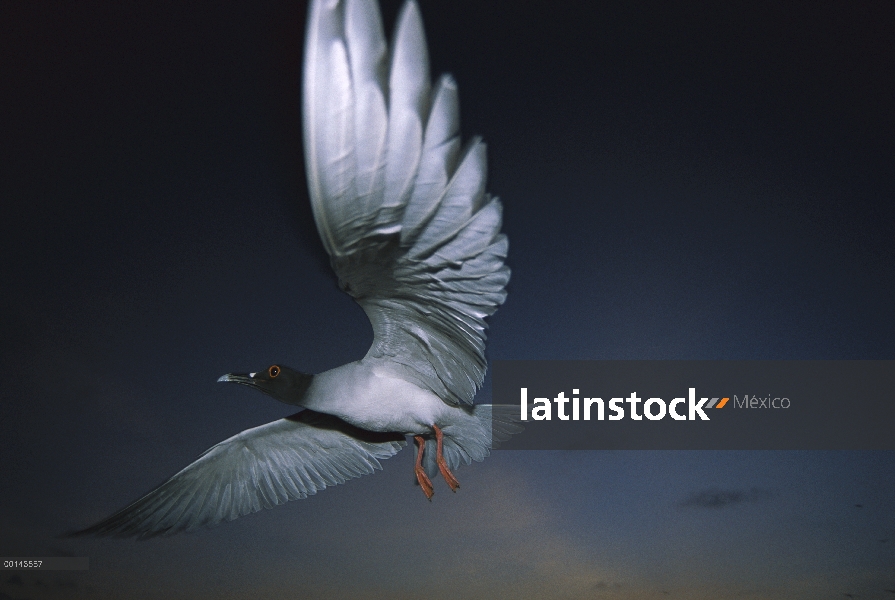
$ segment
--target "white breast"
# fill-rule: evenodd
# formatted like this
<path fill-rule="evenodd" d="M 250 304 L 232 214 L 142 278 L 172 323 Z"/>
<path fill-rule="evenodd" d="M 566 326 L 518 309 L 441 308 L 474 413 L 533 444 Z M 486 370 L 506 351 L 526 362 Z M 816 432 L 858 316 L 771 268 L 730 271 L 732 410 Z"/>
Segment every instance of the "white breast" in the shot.
<path fill-rule="evenodd" d="M 315 375 L 304 399 L 301 404 L 309 409 L 337 416 L 358 427 L 374 431 L 394 431 L 410 434 L 431 433 L 433 424 L 445 424 L 454 420 L 452 413 L 461 410 L 448 405 L 436 395 L 409 382 L 380 371 L 362 361 L 356 361 L 328 371 Z"/>

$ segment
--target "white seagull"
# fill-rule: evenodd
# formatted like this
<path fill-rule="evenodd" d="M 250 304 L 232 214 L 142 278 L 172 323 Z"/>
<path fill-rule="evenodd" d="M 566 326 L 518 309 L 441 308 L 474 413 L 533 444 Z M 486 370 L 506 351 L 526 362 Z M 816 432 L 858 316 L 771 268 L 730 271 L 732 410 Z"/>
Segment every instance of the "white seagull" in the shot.
<path fill-rule="evenodd" d="M 256 373 L 223 375 L 219 380 L 247 385 L 304 410 L 292 416 L 244 431 L 218 444 L 154 490 L 108 518 L 73 535 L 88 534 L 151 537 L 212 525 L 309 495 L 380 468 L 379 460 L 392 457 L 412 435 L 417 446 L 415 477 L 428 499 L 434 494 L 431 479 L 439 472 L 453 491 L 460 487 L 451 470 L 485 458 L 498 442 L 519 431 L 517 407 L 472 404 L 485 375 L 485 319 L 504 302 L 510 271 L 505 262 L 509 242 L 501 230 L 501 202 L 485 193 L 486 147 L 478 137 L 460 149 L 457 85 L 445 74 L 431 87 L 426 46 L 419 8 L 413 0 L 403 4 L 390 51 L 385 42 L 376 0 L 313 0 L 310 5 L 305 48 L 303 104 L 304 143 L 310 196 L 317 228 L 341 287 L 359 303 L 373 324 L 374 341 L 363 359 L 312 376 L 278 364 Z"/>

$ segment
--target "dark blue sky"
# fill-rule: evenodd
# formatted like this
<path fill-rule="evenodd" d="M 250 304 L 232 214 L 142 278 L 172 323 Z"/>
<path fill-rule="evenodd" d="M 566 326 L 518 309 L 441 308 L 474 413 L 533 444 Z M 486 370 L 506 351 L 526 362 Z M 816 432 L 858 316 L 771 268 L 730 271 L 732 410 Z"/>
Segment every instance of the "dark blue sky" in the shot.
<path fill-rule="evenodd" d="M 0 414 L 0 555 L 90 555 L 90 572 L 1 577 L 0 598 L 238 598 L 321 597 L 666 598 L 884 598 L 895 585 L 895 456 L 882 452 L 502 452 L 457 473 L 464 488 L 455 496 L 439 483 L 431 505 L 412 484 L 411 452 L 386 461 L 382 473 L 208 531 L 145 543 L 54 539 L 59 532 L 89 524 L 146 492 L 213 444 L 241 430 L 289 414 L 289 408 L 244 389 L 214 383 L 225 372 L 254 371 L 277 361 L 313 373 L 360 358 L 372 339 L 363 312 L 338 290 L 314 228 L 305 183 L 301 142 L 300 75 L 306 6 L 301 2 L 157 2 L 123 7 L 104 2 L 6 4 L 0 10 L 0 197 L 3 201 Z M 434 75 L 449 70 L 459 82 L 464 137 L 480 133 L 489 144 L 489 192 L 502 197 L 513 272 L 506 305 L 491 320 L 488 359 L 895 359 L 895 109 L 895 9 L 890 2 L 785 5 L 778 3 L 597 3 L 421 2 Z M 387 2 L 383 20 L 390 29 L 400 3 Z"/>

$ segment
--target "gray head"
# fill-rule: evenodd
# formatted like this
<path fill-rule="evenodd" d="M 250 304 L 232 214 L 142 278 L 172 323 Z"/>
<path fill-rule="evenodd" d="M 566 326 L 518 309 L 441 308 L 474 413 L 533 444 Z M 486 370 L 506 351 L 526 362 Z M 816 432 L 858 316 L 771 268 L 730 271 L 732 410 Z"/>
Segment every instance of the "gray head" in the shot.
<path fill-rule="evenodd" d="M 231 382 L 252 387 L 286 404 L 299 405 L 313 378 L 311 374 L 302 373 L 281 365 L 272 365 L 264 371 L 245 374 L 227 374 L 220 377 L 217 382 Z"/>

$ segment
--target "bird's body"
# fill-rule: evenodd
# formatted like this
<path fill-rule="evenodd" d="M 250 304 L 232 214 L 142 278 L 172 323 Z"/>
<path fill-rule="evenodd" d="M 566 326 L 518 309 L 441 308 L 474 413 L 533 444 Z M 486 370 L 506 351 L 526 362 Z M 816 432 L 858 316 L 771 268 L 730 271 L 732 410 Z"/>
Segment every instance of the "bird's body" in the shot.
<path fill-rule="evenodd" d="M 294 415 L 245 431 L 217 444 L 160 486 L 117 513 L 78 534 L 155 536 L 211 525 L 307 495 L 374 470 L 405 445 L 404 435 L 412 435 L 417 448 L 414 476 L 428 499 L 435 493 L 430 478 L 440 472 L 453 492 L 460 486 L 451 470 L 485 458 L 500 440 L 520 431 L 516 408 L 472 403 L 485 375 L 485 320 L 503 303 L 510 274 L 505 262 L 509 242 L 501 232 L 501 202 L 485 193 L 486 164 L 484 144 L 476 138 L 464 148 L 460 144 L 457 84 L 445 75 L 432 86 L 421 18 L 416 3 L 408 1 L 399 15 L 392 47 L 387 48 L 375 0 L 313 0 L 310 5 L 305 48 L 303 122 L 309 193 L 317 228 L 341 287 L 361 305 L 373 325 L 374 341 L 364 358 L 312 376 L 277 364 L 260 373 L 223 375 L 219 381 L 240 383 L 305 410 Z"/>
<path fill-rule="evenodd" d="M 443 427 L 471 418 L 462 408 L 450 406 L 435 394 L 416 385 L 393 375 L 376 360 L 359 360 L 315 375 L 300 405 L 312 410 L 336 416 L 359 428 L 375 431 L 391 431 L 411 435 L 432 434 L 432 424 L 439 424 Z"/>

